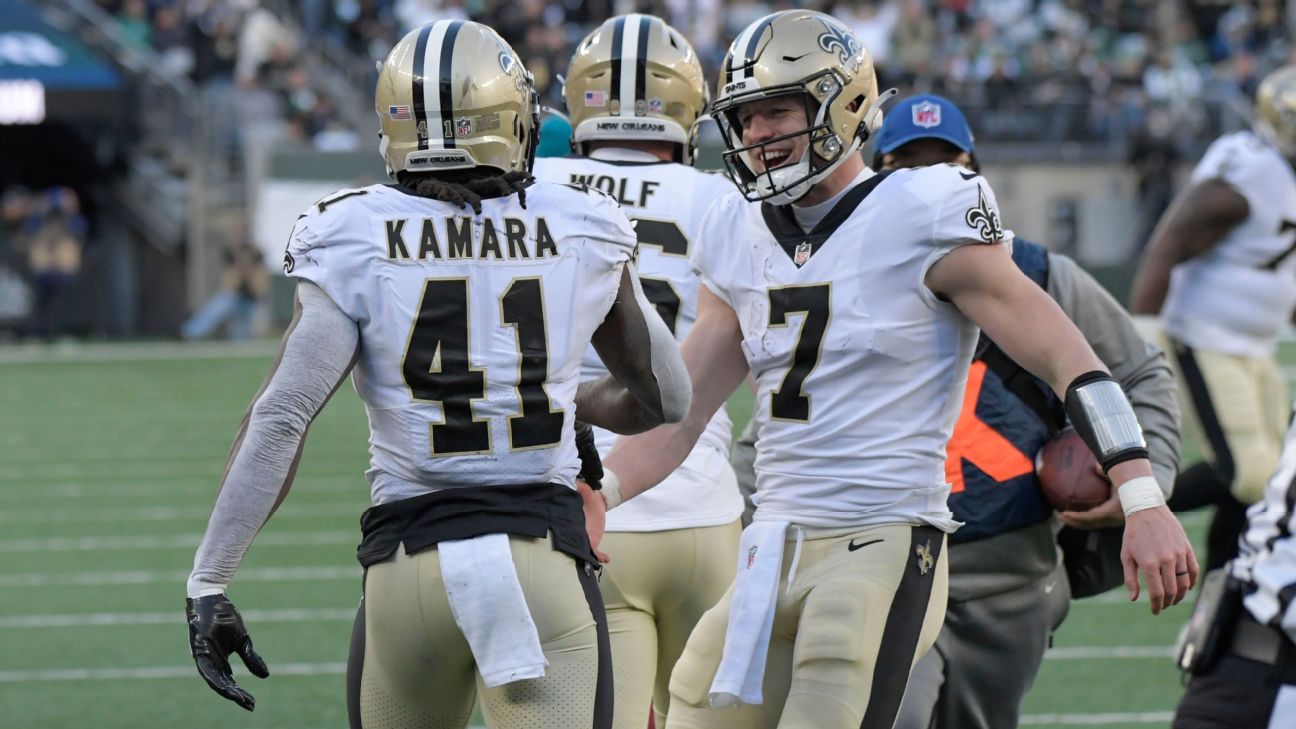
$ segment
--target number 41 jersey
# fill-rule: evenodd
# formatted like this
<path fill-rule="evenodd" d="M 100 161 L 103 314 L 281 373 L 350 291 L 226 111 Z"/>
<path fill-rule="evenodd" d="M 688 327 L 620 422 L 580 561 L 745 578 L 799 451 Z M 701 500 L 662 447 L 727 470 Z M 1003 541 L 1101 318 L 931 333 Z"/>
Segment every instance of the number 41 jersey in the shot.
<path fill-rule="evenodd" d="M 533 483 L 573 483 L 579 467 L 571 424 L 582 356 L 614 301 L 624 264 L 631 259 L 636 243 L 629 221 L 609 196 L 541 182 L 528 188 L 524 209 L 517 195 L 482 201 L 483 213 L 415 195 L 402 187 L 378 185 L 337 193 L 312 206 L 296 223 L 285 257 L 285 273 L 318 284 L 360 328 L 360 352 L 351 378 L 369 417 L 371 466 L 367 473 L 376 505 L 449 487 Z"/>
<path fill-rule="evenodd" d="M 548 158 L 537 160 L 535 174 L 539 179 L 568 184 L 585 184 L 613 195 L 633 219 L 640 246 L 636 266 L 644 293 L 681 343 L 696 320 L 698 279 L 691 269 L 688 255 L 699 242 L 696 234 L 710 204 L 735 189 L 722 175 L 704 172 L 682 164 L 657 160 L 644 152 L 616 148 L 596 149 L 592 157 Z M 742 512 L 743 504 L 727 454 L 731 438 L 731 424 L 723 408 L 713 418 L 684 463 L 661 484 L 608 513 L 607 531 L 652 531 L 722 525 L 736 520 Z M 582 380 L 596 379 L 607 373 L 596 353 L 590 348 L 582 364 Z M 616 437 L 612 432 L 595 428 L 596 441 L 602 455 L 610 451 Z"/>
<path fill-rule="evenodd" d="M 946 503 L 949 490 L 944 473 L 945 450 L 955 422 L 979 330 L 953 306 L 938 299 L 923 282 L 929 269 L 950 251 L 967 244 L 1000 244 L 1005 239 L 992 191 L 981 177 L 947 164 L 874 175 L 851 188 L 815 228 L 807 233 L 796 224 L 788 207 L 749 203 L 737 194 L 722 199 L 708 213 L 693 260 L 705 286 L 735 310 L 741 329 L 741 346 L 757 383 L 755 416 L 762 424 L 757 441 L 755 519 L 787 521 L 810 526 L 849 527 L 882 524 L 929 524 L 950 532 L 956 527 Z"/>

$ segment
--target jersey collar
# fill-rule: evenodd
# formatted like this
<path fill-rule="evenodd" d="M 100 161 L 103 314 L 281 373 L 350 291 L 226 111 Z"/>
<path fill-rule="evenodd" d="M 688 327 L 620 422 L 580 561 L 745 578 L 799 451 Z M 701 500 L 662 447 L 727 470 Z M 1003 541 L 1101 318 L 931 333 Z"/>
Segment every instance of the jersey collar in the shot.
<path fill-rule="evenodd" d="M 827 215 L 810 232 L 802 231 L 789 205 L 772 205 L 768 203 L 761 203 L 761 213 L 767 227 L 782 248 L 798 268 L 805 264 L 849 217 L 863 200 L 875 189 L 880 182 L 891 174 L 891 169 L 879 173 L 856 185 L 840 198 Z"/>

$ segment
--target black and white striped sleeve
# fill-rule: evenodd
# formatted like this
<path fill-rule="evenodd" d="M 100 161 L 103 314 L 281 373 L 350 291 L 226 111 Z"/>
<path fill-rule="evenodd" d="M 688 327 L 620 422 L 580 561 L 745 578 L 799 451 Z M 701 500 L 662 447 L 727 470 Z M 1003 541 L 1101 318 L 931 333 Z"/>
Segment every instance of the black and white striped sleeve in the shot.
<path fill-rule="evenodd" d="M 1257 621 L 1284 629 L 1290 638 L 1296 641 L 1296 424 L 1287 433 L 1279 466 L 1267 486 L 1262 502 L 1249 509 L 1247 528 L 1241 539 L 1240 555 L 1232 564 L 1233 575 L 1247 583 L 1245 605 Z"/>

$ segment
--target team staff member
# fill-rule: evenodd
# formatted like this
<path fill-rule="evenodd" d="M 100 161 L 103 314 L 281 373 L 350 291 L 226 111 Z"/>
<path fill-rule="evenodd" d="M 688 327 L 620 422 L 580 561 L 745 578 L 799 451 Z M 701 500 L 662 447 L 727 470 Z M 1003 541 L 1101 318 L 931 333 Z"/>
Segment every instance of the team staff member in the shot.
<path fill-rule="evenodd" d="M 367 573 L 348 666 L 348 711 L 352 727 L 465 726 L 478 696 L 489 727 L 586 729 L 611 727 L 611 673 L 604 616 L 575 480 L 579 466 L 573 435 L 573 415 L 625 433 L 682 417 L 689 401 L 689 383 L 672 336 L 641 295 L 631 262 L 636 243 L 630 222 L 611 199 L 601 193 L 530 181 L 539 112 L 532 80 L 513 51 L 491 28 L 472 22 L 445 19 L 413 30 L 395 46 L 380 69 L 376 94 L 383 157 L 398 184 L 342 191 L 309 208 L 295 223 L 284 271 L 297 280 L 297 313 L 272 372 L 239 431 L 216 504 L 188 581 L 190 644 L 200 673 L 217 692 L 251 711 L 255 701 L 232 679 L 227 656 L 236 651 L 260 678 L 268 675 L 225 591 L 245 553 L 291 484 L 308 425 L 349 372 L 369 415 L 371 463 L 367 474 L 374 506 L 364 513 L 358 556 Z M 592 342 L 626 392 L 607 402 L 577 391 L 580 360 Z"/>
<path fill-rule="evenodd" d="M 1206 670 L 1192 677 L 1176 712 L 1172 729 L 1286 729 L 1296 723 L 1296 536 L 1296 426 L 1288 430 L 1278 466 L 1259 502 L 1248 511 L 1246 527 L 1239 545 L 1239 555 L 1226 566 L 1233 585 L 1225 590 L 1220 612 L 1228 616 L 1222 653 Z"/>
<path fill-rule="evenodd" d="M 1171 505 L 1177 512 L 1213 504 L 1217 507 L 1208 532 L 1206 568 L 1218 568 L 1235 555 L 1247 505 L 1258 501 L 1276 464 L 1290 410 L 1286 384 L 1275 357 L 1277 335 L 1296 310 L 1296 155 L 1296 67 L 1288 66 L 1268 74 L 1257 89 L 1255 130 L 1227 134 L 1212 144 L 1192 174 L 1192 185 L 1165 214 L 1153 233 L 1133 285 L 1130 310 L 1136 315 L 1158 316 L 1167 351 L 1172 353 L 1187 421 L 1208 458 L 1185 469 L 1177 480 Z"/>
<path fill-rule="evenodd" d="M 1133 597 L 1143 569 L 1155 613 L 1183 598 L 1197 574 L 1183 529 L 1164 506 L 1132 408 L 1072 323 L 1011 261 L 990 186 L 978 175 L 947 164 L 874 175 L 857 151 L 878 125 L 879 96 L 870 57 L 850 30 L 824 14 L 793 9 L 764 17 L 743 30 L 727 53 L 714 112 L 728 149 L 724 158 L 740 189 L 711 207 L 692 260 L 703 281 L 696 322 L 682 349 L 694 383 L 694 404 L 685 422 L 619 441 L 607 459 L 603 494 L 612 508 L 661 480 L 685 458 L 712 415 L 751 371 L 756 381 L 759 434 L 755 522 L 743 532 L 734 587 L 699 622 L 672 674 L 669 728 L 891 726 L 899 707 L 910 665 L 932 644 L 943 619 L 947 586 L 943 536 L 956 527 L 946 503 L 943 451 L 953 429 L 980 325 L 1006 352 L 1050 382 L 1119 487 L 1126 513 L 1126 581 Z M 596 538 L 600 528 L 596 502 L 587 517 Z"/>
<path fill-rule="evenodd" d="M 616 196 L 634 222 L 640 245 L 636 266 L 645 294 L 680 341 L 696 319 L 699 282 L 689 265 L 690 248 L 698 244 L 698 228 L 711 202 L 735 188 L 725 177 L 693 168 L 698 120 L 708 100 L 707 87 L 698 58 L 686 39 L 658 17 L 634 14 L 609 19 L 580 42 L 571 61 L 564 88 L 576 156 L 540 160 L 535 167 L 538 180 L 592 186 Z M 724 410 L 718 411 L 682 465 L 653 491 L 610 514 L 601 550 L 612 557 L 600 580 L 607 612 L 613 659 L 617 729 L 642 729 L 650 705 L 656 712 L 656 726 L 664 726 L 669 704 L 668 684 L 671 671 L 700 615 L 717 602 L 733 578 L 742 501 L 726 456 L 732 427 Z M 590 350 L 582 364 L 582 380 L 593 380 L 607 373 L 597 354 Z M 599 450 L 606 456 L 616 436 L 602 428 L 595 432 Z"/>

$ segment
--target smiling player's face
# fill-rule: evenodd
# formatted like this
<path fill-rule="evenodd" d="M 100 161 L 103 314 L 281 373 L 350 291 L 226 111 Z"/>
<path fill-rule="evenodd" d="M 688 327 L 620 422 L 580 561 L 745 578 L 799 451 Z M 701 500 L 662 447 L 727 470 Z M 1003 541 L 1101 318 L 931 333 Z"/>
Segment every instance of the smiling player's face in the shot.
<path fill-rule="evenodd" d="M 742 129 L 742 142 L 744 146 L 756 144 L 802 131 L 808 127 L 805 105 L 796 97 L 790 95 L 757 100 L 742 105 L 737 112 L 737 119 Z M 799 161 L 809 144 L 809 135 L 803 134 L 771 143 L 761 151 L 753 150 L 748 153 L 748 161 L 753 171 L 759 173 Z"/>

